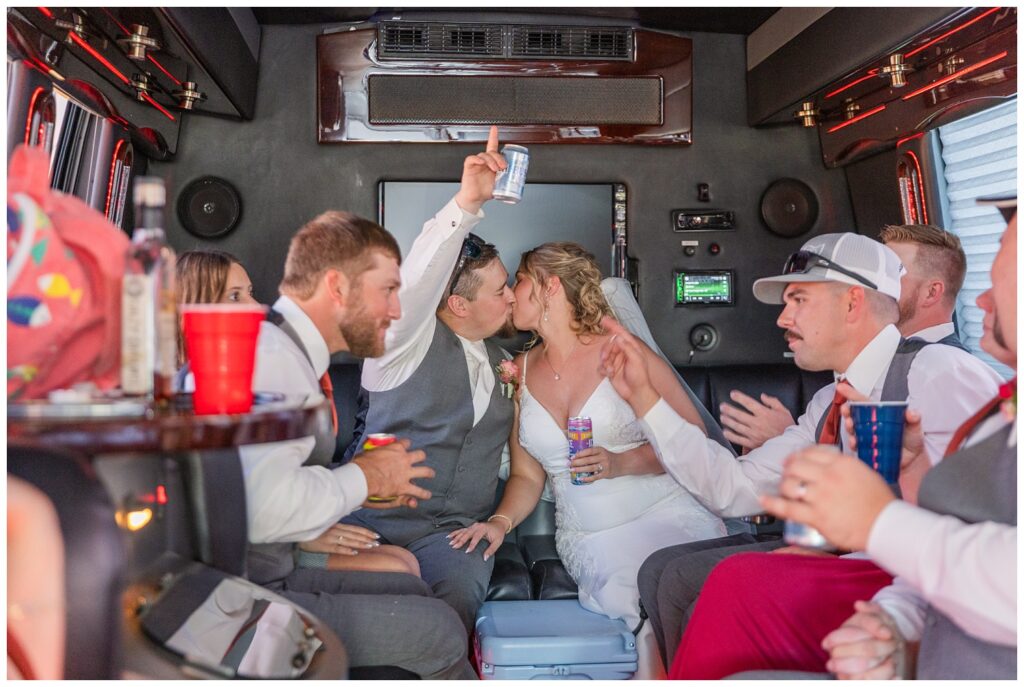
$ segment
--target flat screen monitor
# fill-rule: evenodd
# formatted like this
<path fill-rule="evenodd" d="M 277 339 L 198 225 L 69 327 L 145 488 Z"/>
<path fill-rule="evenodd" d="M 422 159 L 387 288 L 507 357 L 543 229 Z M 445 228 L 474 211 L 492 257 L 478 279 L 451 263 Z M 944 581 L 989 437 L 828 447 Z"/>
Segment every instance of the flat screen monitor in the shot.
<path fill-rule="evenodd" d="M 676 271 L 674 275 L 675 293 L 675 305 L 682 306 L 732 305 L 734 301 L 733 274 L 730 270 L 691 270 L 687 271 Z"/>
<path fill-rule="evenodd" d="M 594 255 L 603 276 L 611 275 L 614 213 L 613 184 L 557 184 L 527 183 L 521 201 L 513 205 L 494 200 L 487 202 L 483 209 L 485 217 L 472 232 L 496 246 L 510 276 L 514 274 L 522 253 L 542 243 L 552 241 L 571 241 L 581 244 Z M 380 223 L 395 236 L 405 257 L 422 229 L 424 222 L 438 212 L 458 192 L 459 184 L 452 182 L 423 182 L 385 181 L 380 183 Z"/>

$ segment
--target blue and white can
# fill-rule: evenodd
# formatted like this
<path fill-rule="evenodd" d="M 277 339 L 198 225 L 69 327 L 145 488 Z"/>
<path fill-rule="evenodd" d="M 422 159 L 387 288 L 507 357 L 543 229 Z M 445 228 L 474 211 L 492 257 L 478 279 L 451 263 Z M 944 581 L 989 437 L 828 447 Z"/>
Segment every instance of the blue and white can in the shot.
<path fill-rule="evenodd" d="M 492 195 L 493 198 L 509 204 L 514 204 L 521 200 L 524 189 L 529 162 L 529 153 L 527 148 L 522 146 L 509 144 L 504 146 L 502 153 L 507 163 L 507 168 L 497 174 Z"/>
<path fill-rule="evenodd" d="M 836 547 L 826 540 L 822 534 L 816 529 L 804 524 L 789 520 L 785 521 L 783 539 L 789 545 L 812 549 L 816 549 L 824 551 L 835 551 Z"/>

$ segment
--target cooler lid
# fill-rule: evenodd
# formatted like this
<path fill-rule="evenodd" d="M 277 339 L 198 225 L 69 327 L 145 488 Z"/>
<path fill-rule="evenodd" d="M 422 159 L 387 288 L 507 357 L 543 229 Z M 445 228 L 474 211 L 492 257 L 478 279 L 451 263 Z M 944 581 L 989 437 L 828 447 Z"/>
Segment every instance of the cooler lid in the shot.
<path fill-rule="evenodd" d="M 635 638 L 622 620 L 615 620 L 583 609 L 577 600 L 532 600 L 528 601 L 493 601 L 484 603 L 477 617 L 476 630 L 482 661 L 498 666 L 636 662 L 637 658 Z"/>

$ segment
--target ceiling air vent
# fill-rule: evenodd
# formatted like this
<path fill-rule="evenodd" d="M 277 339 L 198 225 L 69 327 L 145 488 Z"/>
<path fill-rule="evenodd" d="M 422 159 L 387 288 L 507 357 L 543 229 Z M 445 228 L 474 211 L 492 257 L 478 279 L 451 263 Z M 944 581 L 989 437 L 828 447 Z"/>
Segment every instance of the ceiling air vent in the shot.
<path fill-rule="evenodd" d="M 422 57 L 494 56 L 500 58 L 503 54 L 502 29 L 499 25 L 400 22 L 382 22 L 378 27 L 378 56 L 383 59 Z"/>
<path fill-rule="evenodd" d="M 629 60 L 632 56 L 632 42 L 631 29 L 623 27 L 596 27 L 519 25 L 511 27 L 511 43 L 510 57 L 521 58 L 600 59 L 611 60 Z"/>

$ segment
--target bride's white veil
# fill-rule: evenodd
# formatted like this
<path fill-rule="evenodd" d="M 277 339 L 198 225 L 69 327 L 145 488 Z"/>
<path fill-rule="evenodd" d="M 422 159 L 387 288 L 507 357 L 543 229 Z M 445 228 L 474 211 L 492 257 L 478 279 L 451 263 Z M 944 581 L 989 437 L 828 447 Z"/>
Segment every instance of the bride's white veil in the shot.
<path fill-rule="evenodd" d="M 719 424 L 695 395 L 682 377 L 664 354 L 654 339 L 628 281 L 617 277 L 607 277 L 601 283 L 601 287 L 616 319 L 634 335 L 642 340 L 658 355 L 667 362 L 703 420 L 709 437 L 736 455 L 730 443 L 725 437 Z"/>

